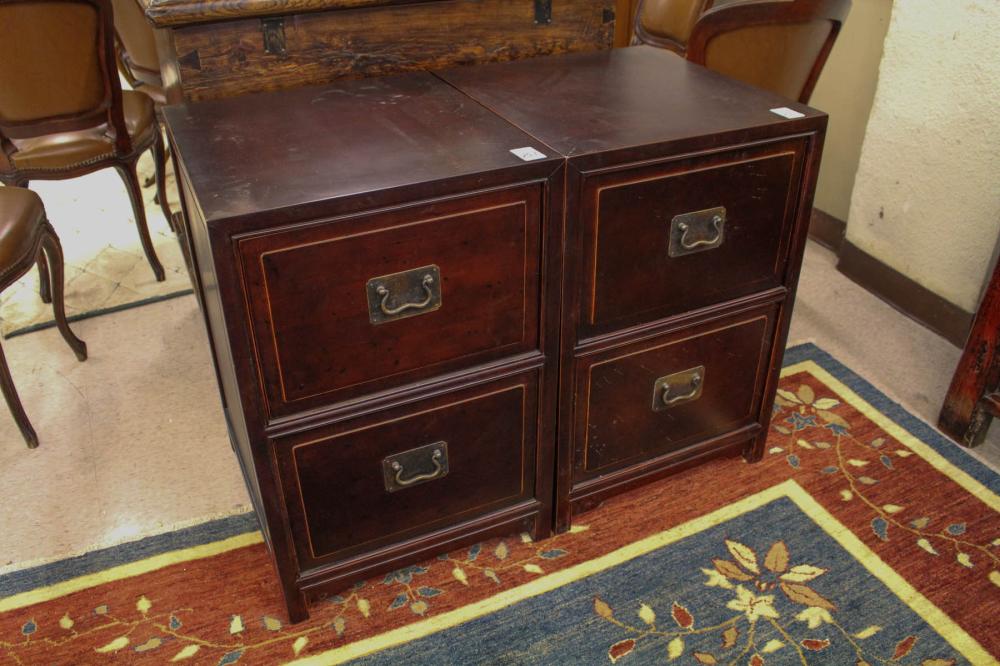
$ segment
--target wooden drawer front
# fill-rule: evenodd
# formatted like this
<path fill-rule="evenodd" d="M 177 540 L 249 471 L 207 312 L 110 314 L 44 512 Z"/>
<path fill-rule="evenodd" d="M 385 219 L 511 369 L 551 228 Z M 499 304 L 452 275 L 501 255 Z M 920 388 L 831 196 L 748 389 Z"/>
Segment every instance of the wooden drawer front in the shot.
<path fill-rule="evenodd" d="M 310 433 L 290 443 L 280 442 L 277 446 L 290 519 L 301 561 L 305 562 L 350 555 L 401 541 L 517 504 L 534 496 L 537 406 L 535 372 L 457 393 L 345 424 L 320 433 Z M 447 450 L 435 460 L 434 451 Z M 393 461 L 401 463 L 399 470 L 391 467 Z M 395 483 L 396 473 L 403 485 Z"/>
<path fill-rule="evenodd" d="M 805 143 L 798 140 L 601 176 L 588 185 L 584 201 L 591 201 L 589 212 L 584 206 L 585 236 L 581 337 L 606 332 L 614 328 L 647 322 L 774 287 L 781 283 L 789 227 L 792 223 Z"/>
<path fill-rule="evenodd" d="M 577 444 L 574 459 L 574 481 L 580 481 L 637 462 L 663 455 L 752 423 L 759 403 L 757 396 L 765 379 L 773 326 L 773 309 L 727 322 L 716 322 L 707 328 L 634 344 L 578 361 Z"/>
<path fill-rule="evenodd" d="M 540 186 L 529 186 L 390 212 L 365 215 L 246 238 L 239 242 L 254 338 L 271 415 L 281 415 L 379 390 L 468 365 L 539 348 Z M 390 317 L 379 312 L 384 297 L 386 311 L 404 310 Z M 426 290 L 420 281 L 430 277 Z M 415 307 L 431 299 L 426 307 Z"/>

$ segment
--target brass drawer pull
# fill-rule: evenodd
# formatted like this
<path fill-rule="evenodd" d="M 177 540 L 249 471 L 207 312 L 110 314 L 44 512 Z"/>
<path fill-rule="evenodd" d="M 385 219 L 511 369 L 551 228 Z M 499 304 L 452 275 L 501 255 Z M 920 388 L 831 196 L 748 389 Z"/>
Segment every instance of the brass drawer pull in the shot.
<path fill-rule="evenodd" d="M 725 233 L 726 211 L 724 206 L 675 216 L 671 223 L 669 257 L 674 258 L 716 248 L 722 245 Z"/>
<path fill-rule="evenodd" d="M 664 411 L 679 405 L 697 400 L 701 396 L 703 387 L 705 369 L 703 365 L 662 377 L 657 379 L 654 384 L 652 410 L 657 411 Z"/>
<path fill-rule="evenodd" d="M 432 312 L 441 307 L 440 270 L 435 264 L 398 273 L 370 279 L 366 287 L 368 299 L 369 313 L 371 323 L 378 324 Z"/>
<path fill-rule="evenodd" d="M 448 474 L 448 463 L 447 442 L 441 441 L 387 457 L 382 461 L 385 487 L 388 492 L 393 492 L 419 484 L 442 478 Z M 425 472 L 428 468 L 427 460 L 430 460 L 430 470 Z M 419 471 L 413 472 L 414 468 Z"/>
<path fill-rule="evenodd" d="M 412 309 L 424 309 L 432 303 L 434 296 L 431 287 L 434 283 L 434 279 L 432 275 L 428 274 L 424 276 L 421 284 L 427 296 L 421 301 L 417 303 L 404 303 L 396 307 L 391 308 L 387 306 L 390 296 L 390 292 L 388 288 L 383 285 L 379 285 L 376 289 L 376 293 L 382 297 L 379 305 L 383 314 L 387 316 L 394 316 Z"/>

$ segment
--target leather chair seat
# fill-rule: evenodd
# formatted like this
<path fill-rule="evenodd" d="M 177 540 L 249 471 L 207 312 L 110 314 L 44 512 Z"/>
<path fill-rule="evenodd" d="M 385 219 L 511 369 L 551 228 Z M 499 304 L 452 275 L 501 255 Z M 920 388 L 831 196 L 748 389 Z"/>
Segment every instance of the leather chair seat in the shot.
<path fill-rule="evenodd" d="M 90 161 L 114 155 L 113 139 L 108 135 L 107 125 L 101 125 L 84 131 L 51 134 L 25 139 L 11 139 L 12 144 L 18 149 L 11 156 L 14 168 L 27 170 L 32 169 L 52 170 L 65 169 Z M 142 93 L 131 91 L 122 91 L 124 117 L 126 128 L 136 145 L 142 144 L 156 125 L 154 104 L 150 97 Z"/>
<path fill-rule="evenodd" d="M 43 231 L 44 209 L 41 199 L 33 192 L 27 189 L 8 187 L 0 187 L 0 288 L 6 286 L 5 281 L 10 275 L 19 275 L 24 272 L 25 263 L 30 265 L 33 261 L 39 235 Z"/>

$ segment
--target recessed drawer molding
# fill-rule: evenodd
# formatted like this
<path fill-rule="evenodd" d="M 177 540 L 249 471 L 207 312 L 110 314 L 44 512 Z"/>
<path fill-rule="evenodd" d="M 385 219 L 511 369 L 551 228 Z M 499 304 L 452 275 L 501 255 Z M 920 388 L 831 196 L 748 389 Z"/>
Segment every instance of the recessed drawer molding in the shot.
<path fill-rule="evenodd" d="M 540 255 L 542 250 L 541 187 L 523 186 L 476 195 L 423 203 L 388 212 L 375 212 L 255 234 L 240 240 L 237 247 L 244 269 L 248 305 L 269 408 L 273 417 L 284 416 L 410 383 L 454 369 L 539 349 Z"/>

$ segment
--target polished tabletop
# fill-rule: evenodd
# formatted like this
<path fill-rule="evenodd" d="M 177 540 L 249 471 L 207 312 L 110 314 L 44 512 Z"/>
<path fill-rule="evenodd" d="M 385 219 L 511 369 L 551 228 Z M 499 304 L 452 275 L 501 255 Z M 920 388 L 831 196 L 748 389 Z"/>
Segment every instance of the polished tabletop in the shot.
<path fill-rule="evenodd" d="M 428 72 L 393 76 L 165 107 L 164 115 L 174 144 L 207 221 L 290 207 L 417 184 L 547 162 L 555 169 L 559 160 L 545 146 Z M 547 154 L 547 158 L 528 163 L 509 151 L 528 147 Z"/>
<path fill-rule="evenodd" d="M 797 121 L 807 130 L 826 114 L 775 94 L 732 80 L 665 50 L 645 45 L 607 51 L 555 56 L 439 71 L 439 76 L 567 157 L 696 138 L 780 125 L 788 132 L 790 120 L 770 110 L 785 108 L 805 116 Z"/>

